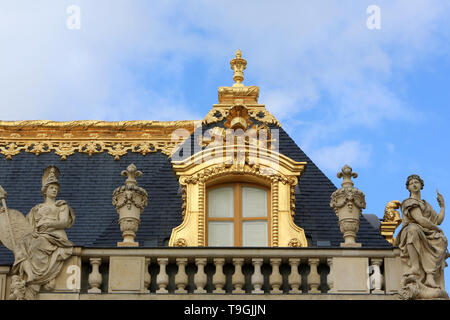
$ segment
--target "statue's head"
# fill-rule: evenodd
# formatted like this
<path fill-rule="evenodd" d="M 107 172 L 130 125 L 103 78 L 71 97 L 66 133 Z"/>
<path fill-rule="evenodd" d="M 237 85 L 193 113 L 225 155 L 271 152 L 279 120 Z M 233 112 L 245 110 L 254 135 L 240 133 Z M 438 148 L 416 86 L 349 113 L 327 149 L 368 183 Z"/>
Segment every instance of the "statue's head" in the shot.
<path fill-rule="evenodd" d="M 59 192 L 59 183 L 51 183 L 47 185 L 43 187 L 42 187 L 41 191 L 44 198 L 47 198 L 49 196 L 52 198 L 56 198 L 56 197 Z"/>
<path fill-rule="evenodd" d="M 411 191 L 409 185 L 410 187 L 411 182 L 415 181 L 419 182 L 421 186 L 420 189 L 421 190 L 422 190 L 424 186 L 424 182 L 420 177 L 420 176 L 416 174 L 411 174 L 413 175 L 408 176 L 406 183 L 406 188 L 410 191 Z"/>
<path fill-rule="evenodd" d="M 48 166 L 44 171 L 44 173 L 42 179 L 42 187 L 41 191 L 44 197 L 47 197 L 47 194 L 54 195 L 55 198 L 59 191 L 59 180 L 58 182 L 59 171 L 57 167 L 53 166 Z"/>

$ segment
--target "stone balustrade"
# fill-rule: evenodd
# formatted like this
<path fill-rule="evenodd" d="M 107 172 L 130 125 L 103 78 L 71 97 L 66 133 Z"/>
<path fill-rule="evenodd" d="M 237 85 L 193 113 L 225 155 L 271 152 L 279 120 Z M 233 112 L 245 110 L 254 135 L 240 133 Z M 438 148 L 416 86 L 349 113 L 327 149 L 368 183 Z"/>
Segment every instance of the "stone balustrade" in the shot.
<path fill-rule="evenodd" d="M 399 249 L 325 248 L 170 248 L 79 248 L 76 252 L 80 266 L 79 287 L 64 290 L 64 281 L 60 281 L 62 286 L 54 292 L 42 292 L 38 299 L 64 298 L 83 299 L 109 299 L 118 295 L 120 299 L 150 299 L 167 298 L 186 299 L 193 296 L 197 299 L 204 297 L 222 299 L 238 299 L 248 296 L 255 300 L 261 297 L 268 299 L 292 298 L 333 299 L 358 295 L 358 297 L 393 299 L 397 298 L 400 284 Z M 68 266 L 65 266 L 60 274 L 64 275 Z M 66 284 L 70 282 L 65 274 Z"/>

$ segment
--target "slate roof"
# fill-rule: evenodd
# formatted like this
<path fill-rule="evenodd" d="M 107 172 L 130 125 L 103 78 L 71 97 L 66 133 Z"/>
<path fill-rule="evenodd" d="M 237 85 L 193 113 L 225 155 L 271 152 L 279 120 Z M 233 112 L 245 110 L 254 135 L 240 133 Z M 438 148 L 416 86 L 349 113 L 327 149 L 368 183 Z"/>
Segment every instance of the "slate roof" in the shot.
<path fill-rule="evenodd" d="M 334 211 L 329 205 L 331 195 L 337 188 L 328 178 L 300 148 L 295 143 L 283 129 L 280 129 L 279 140 L 279 152 L 291 158 L 296 161 L 303 161 L 307 162 L 306 169 L 299 181 L 296 196 L 296 213 L 294 218 L 294 222 L 305 230 L 306 237 L 311 240 L 311 246 L 316 246 L 318 241 L 330 241 L 331 246 L 339 246 L 343 239 L 341 231 L 339 229 L 337 216 Z M 392 247 L 380 233 L 380 231 L 375 228 L 368 222 L 363 214 L 360 219 L 360 226 L 357 236 L 356 241 L 362 243 L 362 247 Z"/>
<path fill-rule="evenodd" d="M 7 201 L 8 208 L 16 209 L 26 215 L 33 206 L 44 201 L 41 192 L 41 181 L 43 169 L 52 164 L 57 166 L 60 171 L 59 181 L 61 186 L 58 199 L 65 199 L 74 210 L 76 217 L 73 227 L 65 231 L 69 238 L 76 246 L 91 247 L 116 247 L 117 242 L 122 241 L 122 235 L 117 221 L 118 217 L 116 210 L 112 204 L 112 194 L 114 189 L 124 184 L 125 179 L 120 173 L 132 162 L 144 174 L 138 181 L 138 185 L 148 191 L 149 198 L 147 206 L 141 216 L 141 221 L 136 238 L 141 247 L 157 247 L 166 246 L 173 228 L 181 224 L 181 188 L 171 166 L 171 159 L 159 151 L 145 155 L 130 152 L 116 160 L 107 153 L 89 155 L 84 153 L 76 153 L 63 160 L 53 152 L 37 155 L 23 151 L 10 160 L 0 157 L 0 185 L 8 192 Z M 296 144 L 283 129 L 279 131 L 279 151 L 294 160 L 307 162 L 306 171 L 300 179 L 296 194 L 296 212 L 294 220 L 296 224 L 304 229 L 310 246 L 314 247 L 327 240 L 332 247 L 338 246 L 343 240 L 334 211 L 329 207 L 330 195 L 337 188 Z M 362 216 L 357 239 L 365 247 L 391 247 L 381 234 Z M 6 247 L 0 246 L 0 265 L 13 264 L 13 255 Z"/>

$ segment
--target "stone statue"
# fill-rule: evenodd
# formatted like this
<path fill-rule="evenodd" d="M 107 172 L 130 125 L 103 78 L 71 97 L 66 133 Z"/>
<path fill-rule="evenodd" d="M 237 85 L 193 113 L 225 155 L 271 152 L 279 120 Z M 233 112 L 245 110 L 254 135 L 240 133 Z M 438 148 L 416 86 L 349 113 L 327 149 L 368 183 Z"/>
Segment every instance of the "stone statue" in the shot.
<path fill-rule="evenodd" d="M 403 299 L 427 299 L 444 298 L 448 299 L 448 295 L 441 287 L 441 275 L 443 270 L 446 265 L 447 251 L 447 239 L 443 232 L 438 226 L 443 222 L 445 214 L 445 206 L 443 197 L 437 190 L 437 201 L 440 207 L 439 215 L 435 212 L 429 203 L 421 199 L 421 191 L 424 186 L 423 180 L 417 175 L 411 175 L 407 178 L 406 187 L 410 193 L 410 197 L 404 200 L 401 205 L 402 217 L 402 228 L 396 238 L 394 245 L 399 247 L 401 251 L 401 259 L 406 265 L 403 274 L 400 294 Z"/>
<path fill-rule="evenodd" d="M 44 197 L 44 202 L 33 207 L 25 218 L 18 210 L 8 209 L 5 202 L 6 192 L 0 193 L 3 204 L 3 208 L 0 217 L 0 240 L 14 253 L 15 259 L 11 272 L 13 276 L 11 286 L 10 299 L 21 300 L 25 299 L 29 300 L 34 299 L 41 289 L 48 290 L 53 289 L 56 277 L 59 273 L 65 260 L 72 255 L 73 244 L 68 239 L 64 229 L 72 227 L 75 217 L 74 212 L 64 200 L 56 200 L 59 190 L 59 184 L 58 180 L 59 170 L 54 166 L 49 166 L 44 171 L 41 190 Z"/>

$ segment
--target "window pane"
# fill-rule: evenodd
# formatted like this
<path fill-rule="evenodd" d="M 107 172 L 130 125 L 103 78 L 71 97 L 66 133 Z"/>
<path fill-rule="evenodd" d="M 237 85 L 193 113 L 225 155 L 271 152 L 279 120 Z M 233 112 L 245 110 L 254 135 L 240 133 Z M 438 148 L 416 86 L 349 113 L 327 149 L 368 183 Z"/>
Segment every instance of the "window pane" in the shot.
<path fill-rule="evenodd" d="M 209 191 L 208 209 L 208 213 L 209 217 L 234 217 L 234 206 L 233 191 L 233 187 L 222 187 L 224 188 L 219 188 Z"/>
<path fill-rule="evenodd" d="M 231 222 L 225 221 L 210 221 L 208 224 L 208 246 L 234 246 L 234 223 L 230 221 Z"/>
<path fill-rule="evenodd" d="M 267 217 L 267 192 L 265 189 L 248 187 L 242 187 L 242 217 Z"/>
<path fill-rule="evenodd" d="M 268 238 L 267 221 L 243 221 L 242 230 L 243 233 L 242 237 L 243 241 L 242 246 L 255 246 L 268 247 Z"/>

